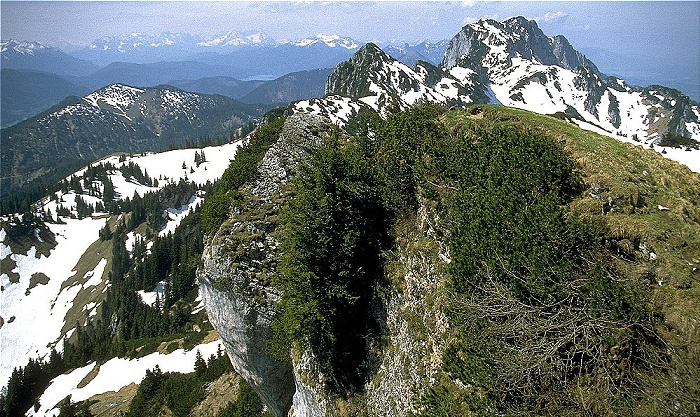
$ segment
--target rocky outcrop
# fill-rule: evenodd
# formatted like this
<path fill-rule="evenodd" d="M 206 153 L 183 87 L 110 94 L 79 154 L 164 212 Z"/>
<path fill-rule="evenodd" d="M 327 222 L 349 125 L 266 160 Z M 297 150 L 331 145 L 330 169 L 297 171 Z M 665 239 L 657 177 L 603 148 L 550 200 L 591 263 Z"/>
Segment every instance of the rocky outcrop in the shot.
<path fill-rule="evenodd" d="M 443 302 L 440 295 L 444 280 L 438 264 L 448 259 L 436 239 L 436 214 L 424 207 L 420 210 L 417 221 L 406 222 L 397 237 L 397 248 L 386 270 L 394 283 L 395 291 L 388 292 L 378 302 L 381 306 L 385 338 L 382 346 L 371 346 L 370 351 L 376 372 L 366 382 L 362 399 L 342 399 L 327 390 L 325 377 L 312 353 L 294 348 L 288 358 L 281 359 L 269 353 L 268 344 L 273 335 L 272 326 L 277 314 L 275 306 L 282 294 L 272 285 L 272 276 L 277 269 L 278 243 L 275 234 L 277 224 L 276 217 L 285 197 L 285 185 L 295 174 L 297 165 L 308 155 L 309 147 L 329 133 L 330 128 L 324 118 L 299 113 L 288 117 L 279 139 L 266 154 L 261 163 L 256 179 L 242 188 L 243 201 L 232 209 L 230 217 L 209 240 L 198 275 L 200 290 L 210 320 L 218 331 L 235 369 L 253 388 L 275 416 L 318 417 L 341 414 L 348 409 L 375 416 L 398 416 L 414 412 L 415 396 L 429 386 L 440 365 L 442 336 L 447 328 L 440 306 Z"/>
<path fill-rule="evenodd" d="M 235 370 L 254 388 L 270 411 L 276 416 L 285 416 L 292 405 L 292 397 L 296 391 L 291 359 L 279 359 L 269 354 L 268 343 L 272 335 L 272 324 L 276 316 L 275 305 L 281 294 L 270 282 L 276 268 L 278 243 L 275 237 L 276 219 L 284 193 L 284 186 L 294 174 L 296 166 L 306 155 L 309 147 L 328 133 L 329 125 L 321 117 L 297 114 L 288 118 L 277 142 L 268 150 L 261 163 L 256 179 L 243 188 L 244 201 L 233 209 L 230 217 L 210 239 L 203 255 L 203 265 L 198 272 L 200 293 L 211 322 L 218 331 Z"/>
<path fill-rule="evenodd" d="M 416 398 L 428 387 L 434 385 L 436 375 L 442 363 L 442 351 L 446 344 L 443 339 L 449 323 L 441 308 L 445 305 L 444 294 L 445 277 L 441 269 L 449 257 L 436 232 L 439 220 L 436 211 L 421 203 L 415 223 L 401 229 L 397 236 L 396 258 L 388 269 L 388 274 L 398 277 L 398 288 L 387 301 L 386 326 L 388 342 L 381 355 L 381 367 L 366 387 L 368 414 L 374 416 L 404 416 L 418 413 Z"/>

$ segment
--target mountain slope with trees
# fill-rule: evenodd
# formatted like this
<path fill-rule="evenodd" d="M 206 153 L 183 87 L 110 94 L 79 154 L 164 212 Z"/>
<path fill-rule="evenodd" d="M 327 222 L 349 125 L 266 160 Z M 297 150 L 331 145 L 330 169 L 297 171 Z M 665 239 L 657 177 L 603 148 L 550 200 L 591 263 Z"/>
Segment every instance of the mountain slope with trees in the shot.
<path fill-rule="evenodd" d="M 474 106 L 462 111 L 426 106 L 390 114 L 386 121 L 369 114 L 347 125 L 347 133 L 324 133 L 325 140 L 301 137 L 291 142 L 307 151 L 297 166 L 285 165 L 294 175 L 280 197 L 253 202 L 243 186 L 233 203 L 235 220 L 226 220 L 207 250 L 211 252 L 200 274 L 233 302 L 221 305 L 223 297 L 204 299 L 208 310 L 222 311 L 244 302 L 235 288 L 256 240 L 267 242 L 256 256 L 266 268 L 261 274 L 246 275 L 252 287 L 271 295 L 282 289 L 282 299 L 258 298 L 259 314 L 270 315 L 270 302 L 279 309 L 272 318 L 270 348 L 277 358 L 291 357 L 294 380 L 277 380 L 252 386 L 274 411 L 282 404 L 271 404 L 267 389 L 279 391 L 284 383 L 295 387 L 293 415 L 302 409 L 310 415 L 380 414 L 461 415 L 472 413 L 594 414 L 689 415 L 697 412 L 697 352 L 692 346 L 697 336 L 688 324 L 698 317 L 697 293 L 700 225 L 700 176 L 658 154 L 582 130 L 556 118 L 498 106 Z M 245 348 L 246 339 L 229 339 L 231 321 L 223 337 L 231 354 Z M 275 219 L 269 226 L 231 227 L 244 218 Z M 254 372 L 244 359 L 233 364 L 242 376 Z M 209 268 L 213 265 L 231 265 L 224 278 Z M 264 170 L 276 170 L 268 154 Z M 229 204 L 222 200 L 210 200 L 209 204 Z"/>

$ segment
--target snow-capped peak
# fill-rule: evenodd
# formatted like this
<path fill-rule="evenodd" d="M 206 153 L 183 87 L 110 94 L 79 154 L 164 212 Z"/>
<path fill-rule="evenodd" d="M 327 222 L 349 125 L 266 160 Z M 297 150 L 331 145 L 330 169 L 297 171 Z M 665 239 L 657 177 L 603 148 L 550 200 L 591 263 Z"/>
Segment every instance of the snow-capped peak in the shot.
<path fill-rule="evenodd" d="M 259 45 L 270 45 L 276 42 L 263 32 L 256 31 L 241 33 L 232 31 L 228 31 L 226 34 L 207 40 L 196 43 L 198 47 L 238 46 Z"/>
<path fill-rule="evenodd" d="M 351 38 L 346 37 L 342 37 L 336 34 L 330 35 L 319 34 L 314 38 L 305 38 L 294 43 L 297 46 L 307 46 L 321 42 L 328 46 L 332 48 L 339 47 L 347 49 L 355 49 L 359 48 L 359 44 Z"/>
<path fill-rule="evenodd" d="M 4 54 L 10 51 L 19 54 L 30 55 L 34 55 L 35 51 L 40 50 L 47 49 L 48 47 L 38 42 L 20 41 L 12 39 L 0 42 L 0 53 Z"/>

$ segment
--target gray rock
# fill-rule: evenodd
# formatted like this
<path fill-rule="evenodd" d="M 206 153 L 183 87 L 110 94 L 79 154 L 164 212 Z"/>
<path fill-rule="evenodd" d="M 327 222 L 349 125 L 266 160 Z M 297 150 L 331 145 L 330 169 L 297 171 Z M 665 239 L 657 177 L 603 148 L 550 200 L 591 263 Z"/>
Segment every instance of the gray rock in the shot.
<path fill-rule="evenodd" d="M 268 151 L 262 161 L 256 179 L 242 188 L 246 200 L 242 209 L 233 210 L 231 216 L 208 242 L 203 255 L 203 265 L 198 271 L 198 283 L 205 308 L 212 323 L 219 333 L 236 372 L 240 374 L 260 396 L 267 408 L 276 416 L 286 416 L 292 404 L 292 398 L 296 390 L 291 360 L 274 358 L 268 351 L 268 342 L 272 335 L 272 326 L 277 314 L 275 306 L 282 294 L 270 283 L 276 269 L 278 243 L 275 237 L 276 219 L 284 186 L 295 173 L 297 164 L 305 158 L 311 145 L 328 133 L 329 126 L 323 118 L 296 113 L 287 119 L 279 139 Z"/>

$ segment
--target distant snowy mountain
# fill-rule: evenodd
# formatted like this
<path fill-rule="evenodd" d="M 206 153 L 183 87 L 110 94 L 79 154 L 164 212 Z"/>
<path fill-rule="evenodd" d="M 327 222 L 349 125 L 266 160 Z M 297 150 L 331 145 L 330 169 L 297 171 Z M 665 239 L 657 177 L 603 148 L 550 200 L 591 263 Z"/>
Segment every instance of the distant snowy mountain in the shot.
<path fill-rule="evenodd" d="M 38 42 L 18 41 L 10 39 L 12 40 L 4 41 L 0 42 L 0 53 L 5 54 L 10 54 L 12 53 L 22 55 L 35 55 L 36 53 L 47 49 L 47 47 Z"/>
<path fill-rule="evenodd" d="M 296 46 L 302 47 L 315 44 L 322 43 L 326 45 L 331 48 L 344 48 L 350 50 L 358 49 L 360 45 L 354 40 L 350 38 L 344 37 L 337 35 L 326 35 L 320 34 L 313 38 L 306 38 L 292 43 Z"/>
<path fill-rule="evenodd" d="M 242 33 L 230 31 L 226 33 L 226 34 L 195 43 L 197 47 L 229 47 L 252 46 L 273 46 L 277 45 L 277 42 L 266 34 L 262 32 L 254 31 L 244 32 Z"/>
<path fill-rule="evenodd" d="M 181 146 L 190 140 L 195 142 L 200 138 L 225 136 L 262 115 L 265 110 L 265 106 L 247 105 L 224 96 L 190 93 L 172 87 L 138 88 L 120 84 L 114 84 L 98 90 L 84 97 L 70 97 L 51 109 L 37 116 L 2 130 L 2 154 L 3 190 L 23 184 L 43 175 L 58 172 L 69 164 L 79 161 L 90 161 L 116 151 L 136 152 L 165 149 L 172 145 Z"/>
<path fill-rule="evenodd" d="M 560 113 L 579 126 L 623 140 L 652 146 L 667 143 L 661 139 L 665 133 L 690 138 L 689 146 L 674 145 L 663 149 L 666 155 L 700 171 L 698 143 L 700 139 L 700 107 L 679 91 L 659 86 L 641 88 L 628 85 L 622 80 L 601 74 L 593 63 L 573 48 L 563 36 L 547 37 L 534 22 L 517 16 L 502 22 L 486 19 L 466 26 L 449 42 L 439 68 L 420 61 L 411 69 L 371 44 L 365 45 L 350 60 L 340 64 L 329 78 L 324 99 L 295 103 L 297 111 L 313 111 L 325 114 L 333 112 L 324 108 L 323 103 L 331 109 L 341 107 L 347 110 L 336 114 L 348 114 L 349 109 L 367 105 L 383 114 L 391 107 L 405 108 L 420 101 L 444 103 L 460 106 L 476 103 L 496 103 L 546 114 Z M 334 95 L 343 97 L 332 103 Z M 342 122 L 343 117 L 334 116 Z"/>
<path fill-rule="evenodd" d="M 193 35 L 181 33 L 165 33 L 158 35 L 153 35 L 141 33 L 132 33 L 127 35 L 102 37 L 92 42 L 87 48 L 91 50 L 105 51 L 114 50 L 124 53 L 128 51 L 144 48 L 161 48 L 185 46 L 197 42 L 199 38 Z"/>
<path fill-rule="evenodd" d="M 31 42 L 9 39 L 0 42 L 0 54 L 3 69 L 30 70 L 54 73 L 61 75 L 70 75 L 74 76 L 87 74 L 99 68 L 94 64 L 87 61 L 78 59 L 56 48 L 46 46 L 38 42 Z"/>
<path fill-rule="evenodd" d="M 121 36 L 104 37 L 94 41 L 87 47 L 72 53 L 76 57 L 94 62 L 103 66 L 116 62 L 123 62 L 143 64 L 161 61 L 174 61 L 193 60 L 211 64 L 216 61 L 215 65 L 233 67 L 240 65 L 245 66 L 247 62 L 240 62 L 239 58 L 248 58 L 247 54 L 255 60 L 255 56 L 262 56 L 264 60 L 269 60 L 268 55 L 283 53 L 288 49 L 307 50 L 312 47 L 315 54 L 323 54 L 324 49 L 340 49 L 355 51 L 361 44 L 350 38 L 337 35 L 323 35 L 280 43 L 261 31 L 248 31 L 244 32 L 228 31 L 228 32 L 210 37 L 178 33 L 166 33 L 155 35 L 140 33 L 133 33 Z M 214 75 L 237 76 L 241 78 L 241 74 L 222 73 Z M 271 68 L 273 73 L 279 75 L 285 74 L 275 68 Z M 313 65 L 293 70 L 314 69 Z M 339 52 L 331 52 L 335 56 Z M 323 50 L 317 47 L 324 46 Z"/>

